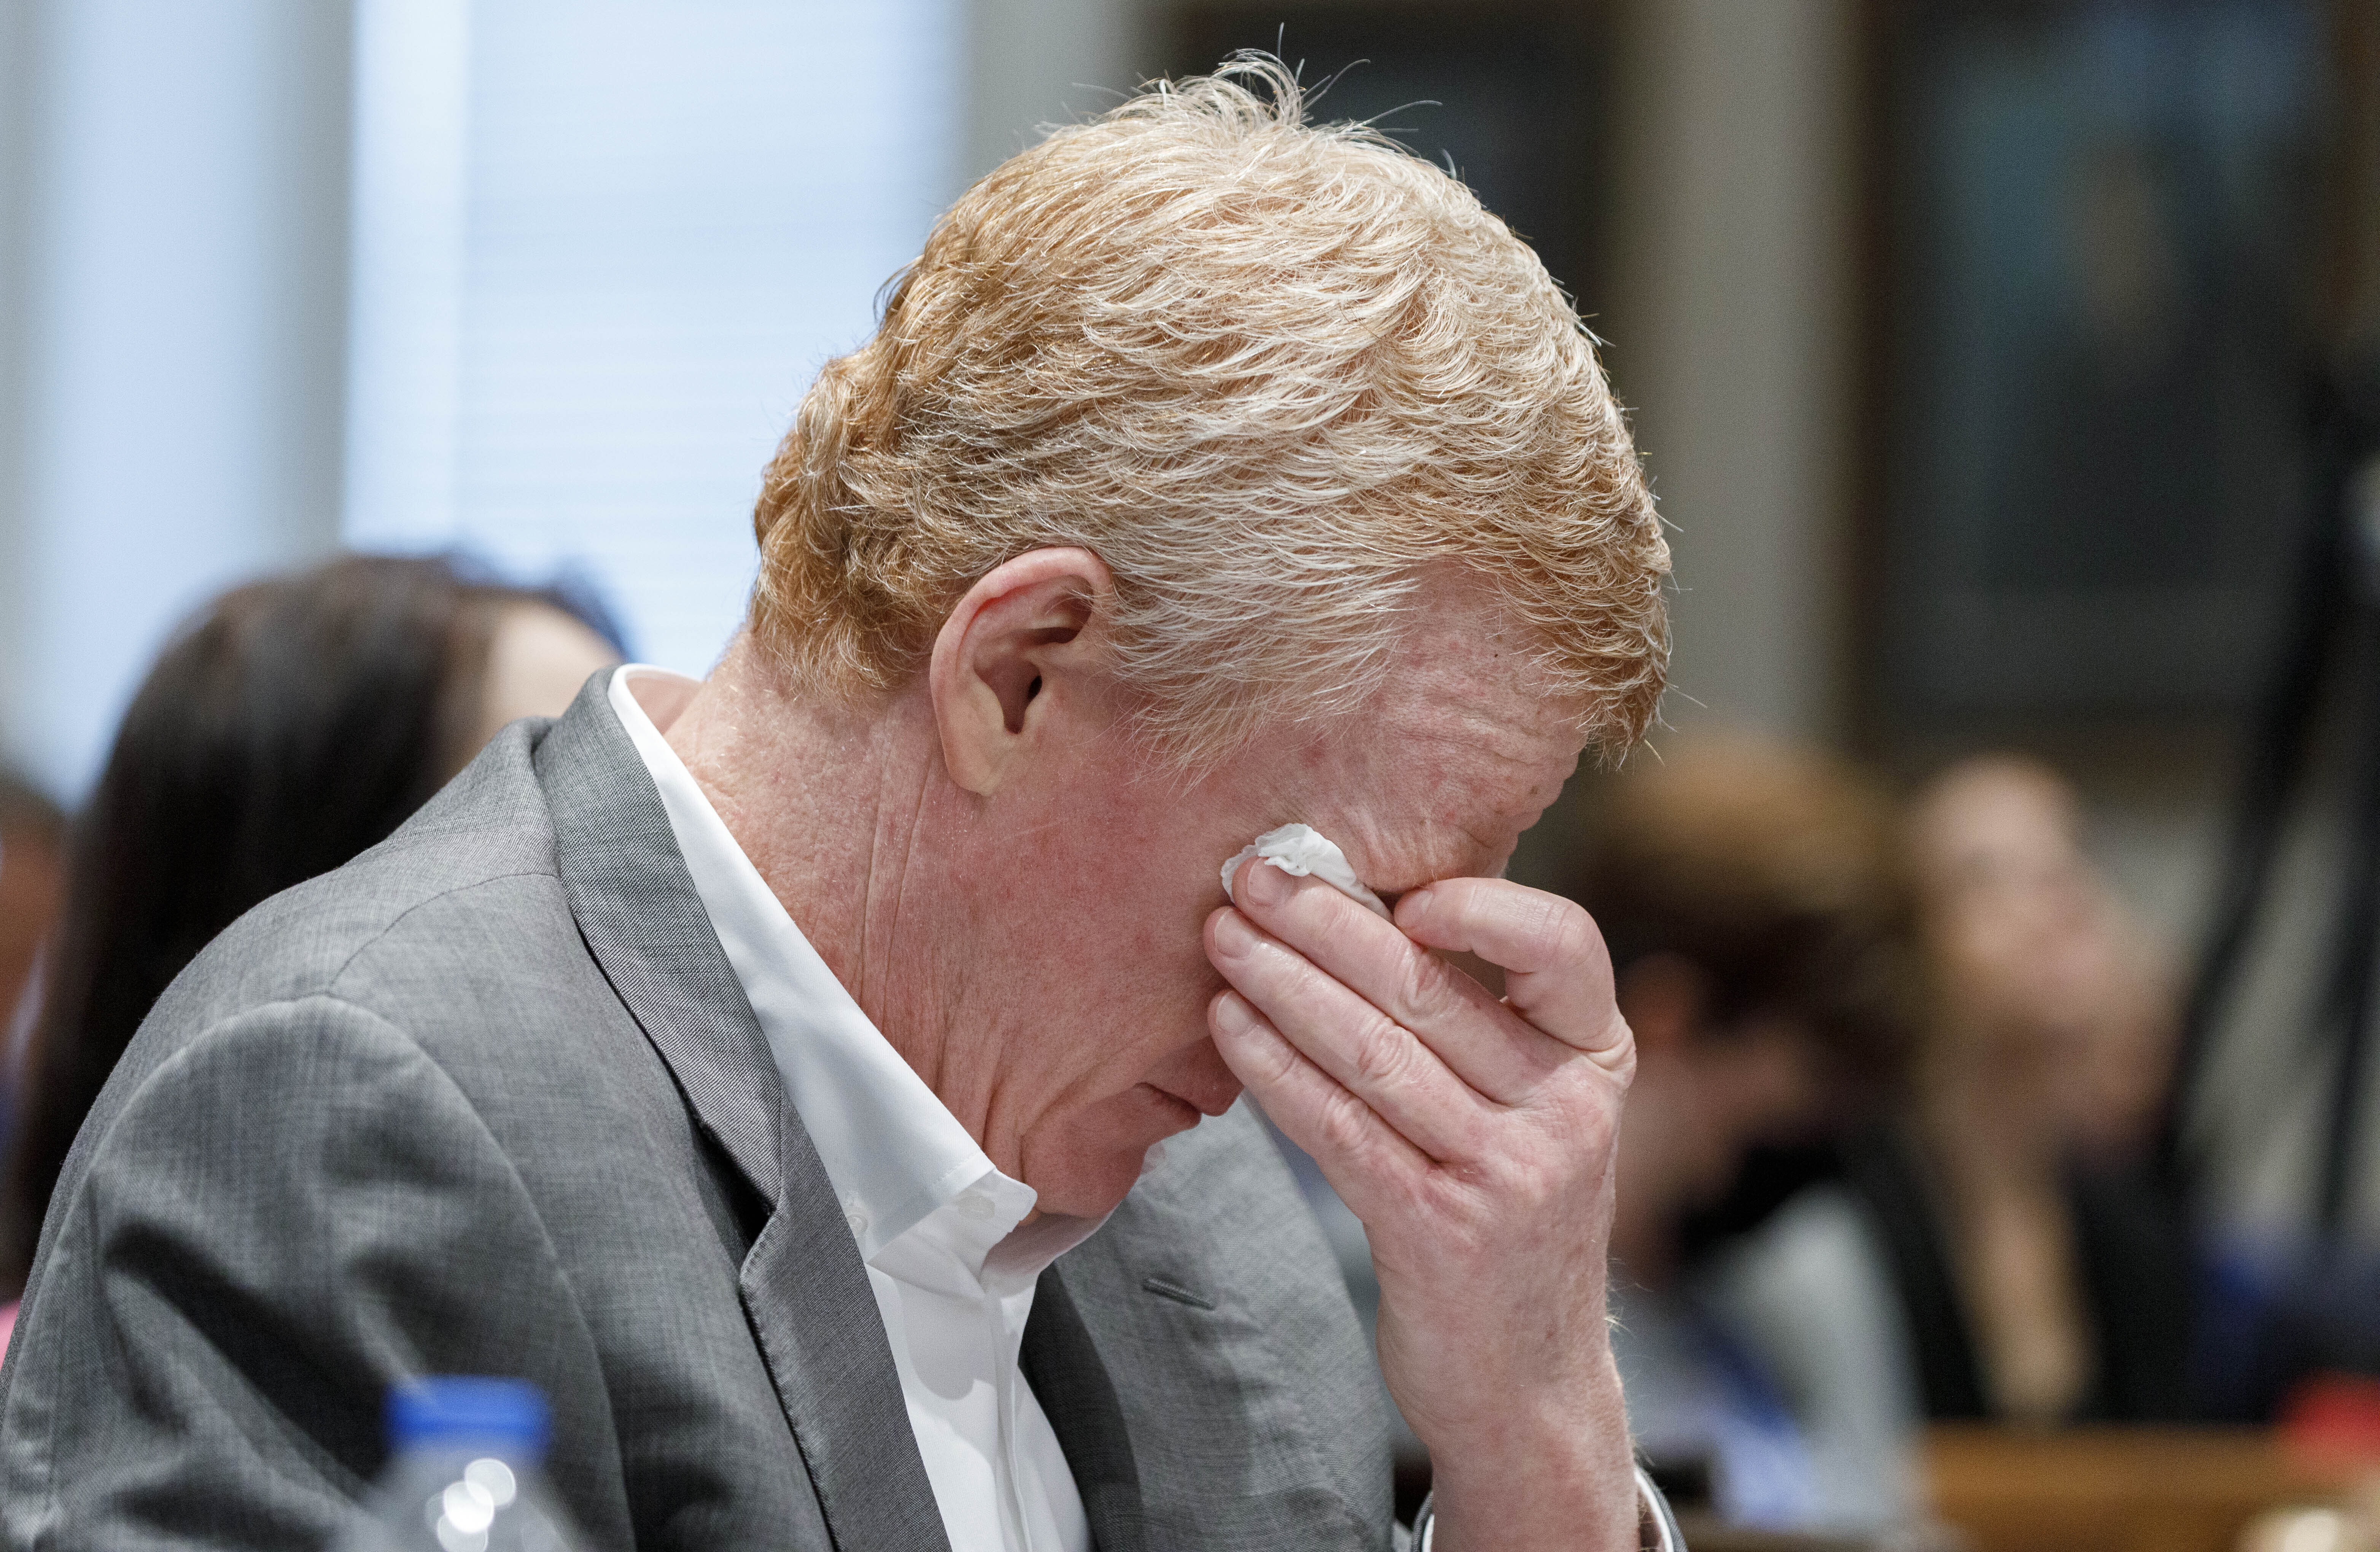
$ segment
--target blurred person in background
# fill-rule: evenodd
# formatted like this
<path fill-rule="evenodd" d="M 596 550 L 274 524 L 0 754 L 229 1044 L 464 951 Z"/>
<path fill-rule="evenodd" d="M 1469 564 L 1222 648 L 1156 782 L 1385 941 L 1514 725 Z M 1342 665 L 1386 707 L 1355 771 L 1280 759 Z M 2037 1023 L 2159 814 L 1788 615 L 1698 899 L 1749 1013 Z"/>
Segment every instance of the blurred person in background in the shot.
<path fill-rule="evenodd" d="M 1828 1344 L 1829 1363 L 1776 1367 L 1745 1340 L 1709 1271 L 1728 1252 L 1689 1256 L 1688 1221 L 1728 1193 L 1755 1146 L 1806 1139 L 1892 1067 L 1906 1038 L 1914 977 L 1907 891 L 1888 803 L 1851 768 L 1821 755 L 1737 734 L 1707 733 L 1670 741 L 1600 793 L 1572 890 L 1611 944 L 1621 1009 L 1636 1036 L 1639 1069 L 1622 1124 L 1612 1247 L 1616 1346 L 1640 1447 L 1687 1482 L 1706 1469 L 1713 1506 L 1729 1519 L 1775 1529 L 1874 1529 L 1899 1523 L 1912 1511 L 1907 1419 L 1888 1405 L 1900 1387 L 1871 1329 L 1890 1323 L 1888 1290 L 1845 1291 L 1827 1314 L 1866 1329 Z"/>
<path fill-rule="evenodd" d="M 2075 794 L 2057 772 L 2028 759 L 1987 756 L 1949 768 L 1915 794 L 1909 820 L 1937 997 L 1914 1071 L 1910 1126 L 1873 1136 L 1852 1156 L 1851 1176 L 1887 1233 L 1929 1416 L 2031 1422 L 2172 1420 L 2187 1413 L 2190 1259 L 2179 1210 L 2152 1184 L 2144 1158 L 2170 1071 L 2175 1016 L 2167 972 L 2085 855 Z"/>
<path fill-rule="evenodd" d="M 1850 1133 L 1840 1146 L 1840 1177 L 1803 1191 L 1718 1272 L 1717 1297 L 1773 1365 L 1858 1364 L 1889 1376 L 1890 1406 L 1912 1418 L 2051 1425 L 2082 1421 L 2169 1421 L 2189 1416 L 2192 1262 L 2181 1213 L 2155 1182 L 2147 1155 L 2170 1063 L 2173 1018 L 2165 969 L 2085 857 L 2072 789 L 2039 763 L 1995 755 L 1950 767 L 1914 795 L 1905 824 L 1930 984 L 1907 1089 L 1882 1120 Z M 1867 1332 L 1865 1352 L 1823 1356 L 1851 1332 L 1834 1311 L 1887 1290 L 1889 1327 Z"/>
<path fill-rule="evenodd" d="M 238 586 L 205 607 L 169 644 L 134 697 L 70 846 L 62 928 L 26 1060 L 25 1102 L 6 1172 L 6 1284 L 20 1289 L 51 1192 L 84 1117 L 149 1009 L 188 962 L 224 928 L 270 895 L 335 867 L 388 836 L 511 720 L 561 712 L 590 674 L 621 657 L 601 611 L 561 593 L 498 586 L 455 560 L 346 556 L 300 574 Z"/>
<path fill-rule="evenodd" d="M 65 818 L 58 807 L 28 782 L 0 770 L 0 1139 L 12 1129 L 17 1109 L 17 1086 L 22 1042 L 35 1003 L 42 952 L 60 910 L 64 893 Z"/>

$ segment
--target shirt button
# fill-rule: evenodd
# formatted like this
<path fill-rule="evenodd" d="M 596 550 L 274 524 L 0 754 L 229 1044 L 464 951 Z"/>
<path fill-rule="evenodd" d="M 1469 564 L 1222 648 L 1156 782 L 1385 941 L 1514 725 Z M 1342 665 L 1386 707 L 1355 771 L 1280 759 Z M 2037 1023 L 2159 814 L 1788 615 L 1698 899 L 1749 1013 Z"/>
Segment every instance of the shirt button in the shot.
<path fill-rule="evenodd" d="M 956 1201 L 957 1209 L 967 1218 L 979 1220 L 988 1219 L 993 1215 L 994 1208 L 989 1198 L 978 1192 L 970 1191 L 961 1194 Z"/>
<path fill-rule="evenodd" d="M 868 1225 L 868 1216 L 860 1208 L 859 1200 L 856 1195 L 845 1200 L 846 1220 L 853 1232 L 856 1234 L 864 1232 Z"/>

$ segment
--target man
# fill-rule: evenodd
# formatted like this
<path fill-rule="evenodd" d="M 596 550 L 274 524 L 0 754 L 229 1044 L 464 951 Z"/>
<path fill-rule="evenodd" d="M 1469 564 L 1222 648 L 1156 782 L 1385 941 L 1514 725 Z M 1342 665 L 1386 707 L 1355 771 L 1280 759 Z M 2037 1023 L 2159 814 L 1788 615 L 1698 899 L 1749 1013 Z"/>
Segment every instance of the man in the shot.
<path fill-rule="evenodd" d="M 164 997 L 87 1126 L 56 1195 L 0 1403 L 8 1536 L 36 1546 L 311 1546 L 377 1467 L 382 1388 L 427 1371 L 522 1374 L 553 1403 L 552 1473 L 596 1546 L 1031 1548 L 1387 1546 L 1391 1539 L 1381 1373 L 1437 1461 L 1436 1546 L 1613 1549 L 1636 1545 L 1641 1511 L 1602 1310 L 1612 1139 L 1633 1059 L 1597 936 L 1583 912 L 1494 877 L 1590 738 L 1622 747 L 1650 718 L 1662 671 L 1662 542 L 1621 420 L 1573 314 L 1528 250 L 1448 176 L 1360 133 L 1303 127 L 1293 80 L 1257 66 L 1145 95 L 998 168 L 940 223 L 867 346 L 821 372 L 766 479 L 753 615 L 709 681 L 601 673 L 558 722 L 517 724 L 391 843 L 235 927 Z M 1370 1225 L 1383 1286 L 1379 1370 L 1368 1364 L 1326 1251 L 1238 1092 L 1245 1084 Z M 1224 906 L 1214 869 L 1256 833 L 1294 818 L 1336 840 L 1395 918 L 1261 862 Z M 1430 952 L 1474 952 L 1511 972 L 1501 1002 Z"/>

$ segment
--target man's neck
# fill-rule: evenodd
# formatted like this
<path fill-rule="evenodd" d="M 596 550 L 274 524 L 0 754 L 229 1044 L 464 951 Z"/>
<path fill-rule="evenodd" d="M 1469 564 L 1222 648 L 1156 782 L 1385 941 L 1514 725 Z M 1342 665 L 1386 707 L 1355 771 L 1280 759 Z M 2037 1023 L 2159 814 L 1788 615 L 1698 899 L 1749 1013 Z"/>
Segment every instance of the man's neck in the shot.
<path fill-rule="evenodd" d="M 664 735 L 736 842 L 827 965 L 881 1029 L 916 1026 L 894 1003 L 897 988 L 915 985 L 895 973 L 902 894 L 933 766 L 931 718 L 897 701 L 856 708 L 793 693 L 747 634 L 741 637 Z M 924 1053 L 904 1049 L 903 1056 L 922 1070 Z"/>

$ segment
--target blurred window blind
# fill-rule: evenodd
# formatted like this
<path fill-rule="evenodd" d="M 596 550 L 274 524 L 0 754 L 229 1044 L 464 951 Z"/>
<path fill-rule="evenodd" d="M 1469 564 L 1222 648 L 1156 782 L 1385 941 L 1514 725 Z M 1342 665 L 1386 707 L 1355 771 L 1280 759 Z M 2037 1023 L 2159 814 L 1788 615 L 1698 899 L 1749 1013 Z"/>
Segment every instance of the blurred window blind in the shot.
<path fill-rule="evenodd" d="M 956 138 L 960 18 L 953 0 L 694 0 L 663 7 L 640 0 L 358 0 L 351 318 L 343 538 L 355 548 L 417 551 L 463 546 L 525 579 L 576 570 L 611 602 L 641 658 L 699 673 L 715 658 L 739 617 L 755 563 L 748 515 L 761 468 L 820 363 L 866 338 L 880 287 L 915 251 L 950 188 Z"/>

